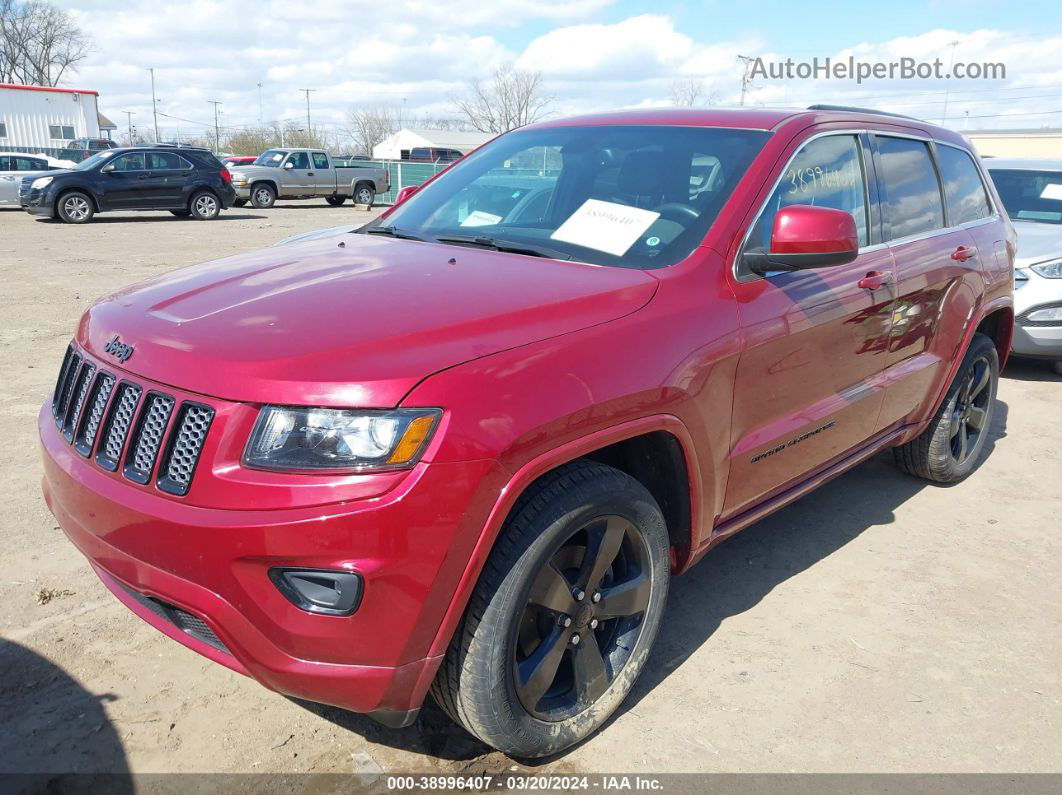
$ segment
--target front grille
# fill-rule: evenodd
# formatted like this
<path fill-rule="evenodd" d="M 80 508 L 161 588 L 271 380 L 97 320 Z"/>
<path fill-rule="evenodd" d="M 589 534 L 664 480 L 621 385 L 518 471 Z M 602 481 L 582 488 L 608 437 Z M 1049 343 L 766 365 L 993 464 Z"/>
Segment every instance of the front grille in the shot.
<path fill-rule="evenodd" d="M 122 476 L 141 485 L 150 484 L 154 473 L 159 490 L 181 497 L 188 493 L 215 411 L 212 407 L 189 401 L 180 402 L 175 397 L 117 377 L 98 368 L 71 345 L 66 351 L 52 400 L 52 414 L 63 436 L 84 457 L 93 458 L 99 466 L 111 472 L 121 471 Z"/>
<path fill-rule="evenodd" d="M 134 481 L 143 484 L 149 481 L 160 449 L 163 436 L 175 402 L 172 397 L 155 393 L 150 393 L 142 410 L 124 471 L 125 476 Z"/>
<path fill-rule="evenodd" d="M 204 643 L 227 654 L 231 654 L 228 649 L 204 621 L 197 616 L 173 605 L 153 597 L 146 596 L 120 583 L 124 591 L 140 604 L 165 621 Z"/>

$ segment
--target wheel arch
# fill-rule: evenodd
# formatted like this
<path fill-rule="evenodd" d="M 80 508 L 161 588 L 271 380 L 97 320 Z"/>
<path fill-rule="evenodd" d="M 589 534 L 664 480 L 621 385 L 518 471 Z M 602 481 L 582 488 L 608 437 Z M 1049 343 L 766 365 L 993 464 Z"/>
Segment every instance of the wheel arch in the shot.
<path fill-rule="evenodd" d="M 613 466 L 640 481 L 660 503 L 668 527 L 672 569 L 679 573 L 689 565 L 691 549 L 696 549 L 703 502 L 696 452 L 690 434 L 680 419 L 672 415 L 656 415 L 622 423 L 567 443 L 551 450 L 526 463 L 515 472 L 502 489 L 486 521 L 430 648 L 429 656 L 434 657 L 444 654 L 483 567 L 518 499 L 541 478 L 563 465 L 580 458 L 586 458 Z M 680 472 L 682 479 L 680 484 L 668 482 L 668 477 L 678 477 Z"/>
<path fill-rule="evenodd" d="M 61 188 L 57 193 L 54 202 L 54 210 L 57 214 L 59 203 L 62 198 L 72 192 L 77 192 L 88 196 L 93 206 L 94 212 L 102 212 L 100 201 L 94 191 L 82 185 L 72 185 Z"/>

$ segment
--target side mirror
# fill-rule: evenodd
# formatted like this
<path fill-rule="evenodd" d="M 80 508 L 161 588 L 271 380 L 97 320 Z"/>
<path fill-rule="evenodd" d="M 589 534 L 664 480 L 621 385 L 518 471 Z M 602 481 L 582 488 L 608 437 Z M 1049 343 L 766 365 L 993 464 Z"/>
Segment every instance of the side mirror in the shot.
<path fill-rule="evenodd" d="M 286 169 L 293 169 L 294 167 L 294 163 L 290 161 L 289 161 L 285 163 L 283 167 Z"/>
<path fill-rule="evenodd" d="M 115 165 L 112 161 L 112 163 L 106 164 L 100 169 L 101 173 L 111 173 L 115 171 Z"/>
<path fill-rule="evenodd" d="M 829 208 L 801 205 L 793 205 L 779 210 L 773 222 L 769 253 L 753 253 L 745 254 L 750 270 L 761 275 L 773 271 L 791 271 L 848 264 L 856 259 L 859 247 L 858 232 L 852 215 L 845 211 Z"/>
<path fill-rule="evenodd" d="M 392 206 L 396 206 L 402 203 L 419 191 L 420 187 L 415 185 L 413 186 L 406 186 L 399 191 Z"/>

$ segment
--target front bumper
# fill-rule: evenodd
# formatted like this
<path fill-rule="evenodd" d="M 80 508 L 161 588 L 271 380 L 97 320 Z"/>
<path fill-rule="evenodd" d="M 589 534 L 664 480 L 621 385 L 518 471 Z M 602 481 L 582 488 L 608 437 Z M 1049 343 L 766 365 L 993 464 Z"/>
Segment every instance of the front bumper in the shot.
<path fill-rule="evenodd" d="M 1015 311 L 1015 320 L 1012 344 L 1012 351 L 1018 356 L 1055 360 L 1062 360 L 1062 323 L 1048 325 L 1027 321 L 1026 317 L 1035 310 L 1062 304 L 1062 279 L 1046 279 L 1031 269 L 1022 268 L 1021 272 L 1025 278 L 1014 291 Z"/>
<path fill-rule="evenodd" d="M 385 495 L 338 504 L 263 510 L 214 509 L 195 506 L 104 472 L 78 455 L 57 430 L 48 405 L 38 419 L 44 454 L 44 495 L 51 512 L 112 593 L 145 621 L 192 649 L 279 692 L 356 711 L 392 716 L 419 708 L 441 659 L 437 636 L 490 507 L 492 488 L 482 488 L 498 467 L 489 461 L 418 465 Z M 291 604 L 269 580 L 268 570 L 275 566 L 352 569 L 364 578 L 364 596 L 356 612 L 346 617 L 309 614 Z M 176 609 L 205 624 L 207 631 L 194 631 L 172 618 Z M 149 609 L 161 602 L 165 609 Z"/>
<path fill-rule="evenodd" d="M 1025 357 L 1055 360 L 1062 360 L 1062 325 L 1048 326 L 1023 326 L 1019 322 L 1015 324 L 1012 343 L 1012 351 L 1017 355 Z"/>
<path fill-rule="evenodd" d="M 22 208 L 31 214 L 54 217 L 54 205 L 48 187 L 41 189 L 31 189 L 27 192 L 20 193 L 20 204 Z"/>

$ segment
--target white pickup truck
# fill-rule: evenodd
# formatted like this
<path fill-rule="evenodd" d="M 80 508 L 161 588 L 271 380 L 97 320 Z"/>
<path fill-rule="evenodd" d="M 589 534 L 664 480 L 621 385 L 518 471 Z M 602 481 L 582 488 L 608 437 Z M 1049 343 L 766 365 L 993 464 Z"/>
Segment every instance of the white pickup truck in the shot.
<path fill-rule="evenodd" d="M 376 195 L 390 190 L 388 169 L 364 167 L 336 167 L 326 152 L 309 148 L 279 148 L 265 151 L 252 164 L 231 169 L 232 183 L 237 193 L 236 206 L 250 204 L 257 208 L 269 208 L 279 199 L 304 199 L 322 197 L 331 205 L 338 206 L 351 197 L 358 204 L 372 205 Z"/>

